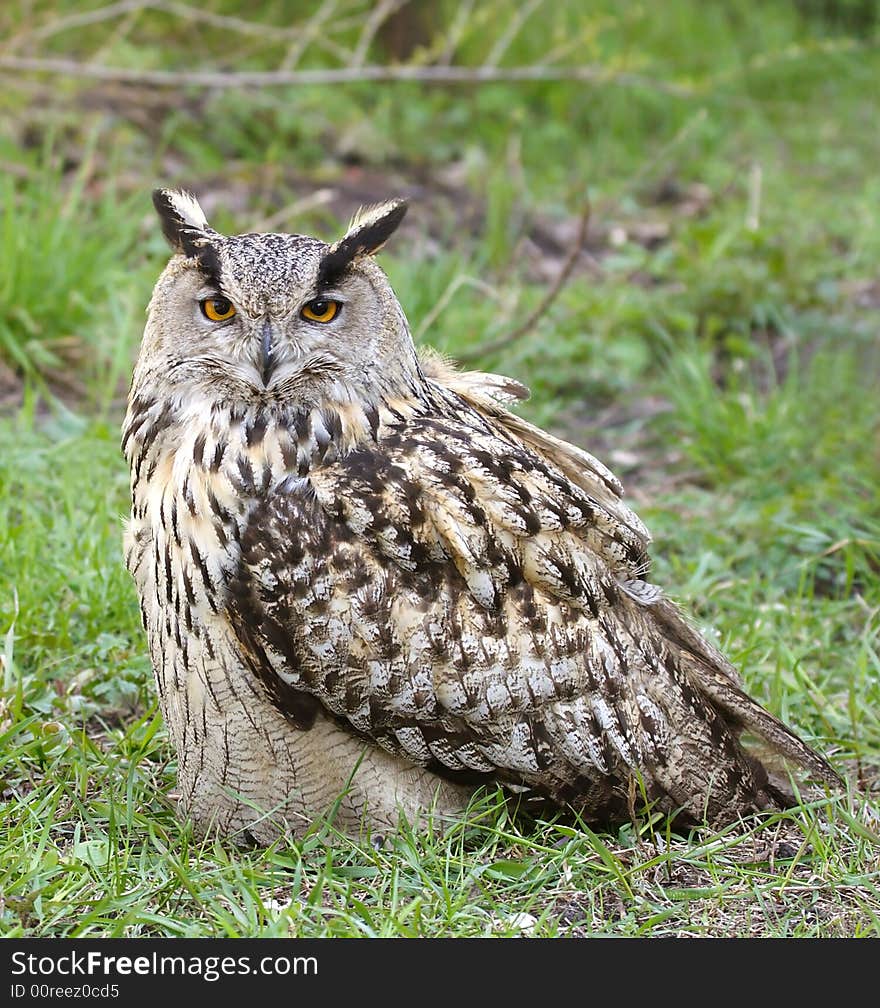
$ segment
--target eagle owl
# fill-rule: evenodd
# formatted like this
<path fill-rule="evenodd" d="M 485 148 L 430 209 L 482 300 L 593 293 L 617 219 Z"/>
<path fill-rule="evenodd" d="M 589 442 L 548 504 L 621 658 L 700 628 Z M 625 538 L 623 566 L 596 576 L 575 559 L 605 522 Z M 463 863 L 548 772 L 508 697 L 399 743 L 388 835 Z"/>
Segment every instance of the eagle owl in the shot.
<path fill-rule="evenodd" d="M 786 760 L 819 782 L 840 783 L 829 764 L 743 691 L 736 670 L 647 578 L 649 532 L 621 499 L 621 484 L 596 458 L 530 424 L 505 408 L 527 390 L 504 376 L 458 371 L 435 355 L 416 352 L 403 309 L 373 256 L 399 224 L 407 207 L 397 200 L 362 211 L 334 245 L 303 235 L 267 233 L 224 236 L 210 228 L 194 196 L 182 191 L 157 190 L 153 199 L 173 255 L 156 285 L 130 392 L 122 445 L 131 469 L 131 516 L 125 534 L 125 561 L 136 583 L 162 710 L 176 752 L 181 806 L 197 827 L 264 844 L 284 830 L 299 834 L 332 809 L 337 825 L 350 831 L 394 829 L 401 812 L 414 822 L 447 823 L 461 814 L 477 787 L 500 784 L 521 797 L 573 808 L 590 822 L 625 820 L 642 801 L 688 822 L 719 824 L 791 801 L 766 754 Z"/>

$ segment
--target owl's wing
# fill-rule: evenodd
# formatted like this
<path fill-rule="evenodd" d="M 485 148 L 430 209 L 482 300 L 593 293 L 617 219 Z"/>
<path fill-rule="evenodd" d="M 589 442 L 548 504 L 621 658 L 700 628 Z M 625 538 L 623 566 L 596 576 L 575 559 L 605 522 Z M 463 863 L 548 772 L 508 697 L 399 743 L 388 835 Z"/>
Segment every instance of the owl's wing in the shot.
<path fill-rule="evenodd" d="M 288 479 L 269 496 L 242 536 L 242 563 L 232 592 L 231 617 L 245 654 L 282 711 L 303 727 L 318 704 L 351 730 L 414 762 L 448 773 L 488 774 L 603 811 L 611 781 L 623 786 L 636 772 L 673 806 L 705 811 L 708 802 L 748 804 L 761 785 L 735 737 L 744 726 L 769 739 L 774 747 L 826 777 L 833 772 L 809 748 L 740 691 L 734 672 L 643 578 L 647 567 L 647 531 L 620 500 L 615 486 L 592 466 L 573 479 L 546 455 L 485 416 L 464 407 L 461 418 L 415 418 L 304 479 Z"/>

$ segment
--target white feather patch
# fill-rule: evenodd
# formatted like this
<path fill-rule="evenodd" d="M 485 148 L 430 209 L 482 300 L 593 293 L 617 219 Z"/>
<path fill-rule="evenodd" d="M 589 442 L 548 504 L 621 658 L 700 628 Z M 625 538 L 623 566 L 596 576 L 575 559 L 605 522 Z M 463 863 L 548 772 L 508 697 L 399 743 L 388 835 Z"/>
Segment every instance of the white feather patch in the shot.
<path fill-rule="evenodd" d="M 208 223 L 205 215 L 195 195 L 185 190 L 178 190 L 166 189 L 164 191 L 170 203 L 188 227 L 199 230 L 204 230 L 208 228 Z"/>
<path fill-rule="evenodd" d="M 361 206 L 352 217 L 348 227 L 346 237 L 363 228 L 371 225 L 385 217 L 399 204 L 400 200 L 390 200 L 380 203 Z"/>

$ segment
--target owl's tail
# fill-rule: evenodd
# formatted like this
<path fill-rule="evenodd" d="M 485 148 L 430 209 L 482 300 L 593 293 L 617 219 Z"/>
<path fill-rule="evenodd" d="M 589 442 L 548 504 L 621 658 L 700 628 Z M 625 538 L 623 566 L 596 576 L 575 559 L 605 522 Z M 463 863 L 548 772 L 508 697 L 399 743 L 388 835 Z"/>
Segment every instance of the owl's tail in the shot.
<path fill-rule="evenodd" d="M 791 730 L 742 690 L 738 672 L 723 655 L 689 625 L 674 603 L 667 599 L 662 599 L 650 608 L 665 636 L 681 648 L 681 661 L 692 683 L 714 708 L 718 710 L 734 734 L 748 733 L 758 738 L 769 750 L 769 756 L 775 755 L 803 770 L 810 780 L 823 783 L 835 789 L 844 788 L 844 782 L 824 757 L 815 751 Z M 772 778 L 774 768 L 767 765 L 765 754 L 752 754 Z"/>

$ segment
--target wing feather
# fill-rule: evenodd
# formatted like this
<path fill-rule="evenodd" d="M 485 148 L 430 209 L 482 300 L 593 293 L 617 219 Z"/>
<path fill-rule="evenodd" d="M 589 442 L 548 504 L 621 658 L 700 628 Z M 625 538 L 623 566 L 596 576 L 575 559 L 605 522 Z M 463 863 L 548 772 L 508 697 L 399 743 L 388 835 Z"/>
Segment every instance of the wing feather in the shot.
<path fill-rule="evenodd" d="M 351 730 L 416 763 L 451 772 L 474 771 L 577 804 L 584 813 L 599 817 L 624 804 L 635 774 L 669 810 L 684 807 L 696 817 L 736 805 L 761 804 L 762 774 L 736 740 L 749 719 L 742 704 L 727 721 L 737 675 L 713 650 L 653 593 L 637 587 L 647 567 L 647 533 L 593 466 L 575 480 L 576 455 L 556 448 L 541 454 L 536 436 L 510 422 L 496 427 L 462 401 L 460 417 L 415 417 L 384 433 L 382 438 L 270 494 L 243 534 L 241 568 L 233 594 L 233 621 L 262 678 L 284 683 L 278 697 L 305 692 Z M 715 669 L 714 675 L 692 676 L 694 660 Z M 764 711 L 754 722 L 773 741 Z M 790 744 L 786 755 L 804 756 Z"/>

